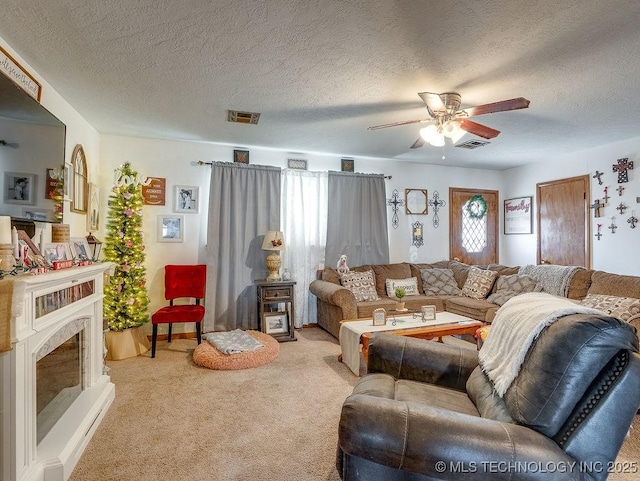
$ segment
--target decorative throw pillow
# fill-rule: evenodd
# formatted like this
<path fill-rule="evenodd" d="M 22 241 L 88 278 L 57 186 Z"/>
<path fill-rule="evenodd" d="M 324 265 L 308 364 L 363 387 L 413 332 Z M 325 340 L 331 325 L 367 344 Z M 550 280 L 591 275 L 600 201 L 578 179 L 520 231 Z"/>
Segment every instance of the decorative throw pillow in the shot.
<path fill-rule="evenodd" d="M 490 291 L 497 276 L 497 272 L 488 270 L 481 269 L 476 267 L 472 267 L 469 272 L 467 279 L 462 289 L 462 294 L 465 296 L 476 299 L 484 299 Z"/>
<path fill-rule="evenodd" d="M 418 286 L 416 277 L 412 277 L 404 279 L 386 279 L 386 292 L 388 297 L 395 297 L 395 288 L 400 287 L 404 287 L 407 296 L 419 295 Z"/>
<path fill-rule="evenodd" d="M 582 305 L 600 310 L 607 314 L 618 318 L 627 322 L 632 317 L 640 313 L 640 299 L 597 294 L 588 294 L 581 302 Z"/>
<path fill-rule="evenodd" d="M 375 280 L 373 270 L 362 272 L 354 272 L 352 271 L 343 275 L 340 280 L 341 284 L 352 292 L 355 296 L 356 302 L 369 301 L 375 301 L 379 300 L 375 286 Z"/>
<path fill-rule="evenodd" d="M 430 296 L 446 295 L 459 296 L 461 291 L 455 280 L 453 271 L 451 269 L 437 268 L 430 269 L 422 269 L 420 270 L 423 283 L 423 290 L 425 295 Z"/>
<path fill-rule="evenodd" d="M 490 295 L 486 300 L 501 306 L 509 299 L 519 294 L 537 291 L 539 290 L 536 279 L 530 276 L 518 274 L 514 274 L 512 275 L 504 275 L 497 278 L 496 283 L 496 292 Z"/>

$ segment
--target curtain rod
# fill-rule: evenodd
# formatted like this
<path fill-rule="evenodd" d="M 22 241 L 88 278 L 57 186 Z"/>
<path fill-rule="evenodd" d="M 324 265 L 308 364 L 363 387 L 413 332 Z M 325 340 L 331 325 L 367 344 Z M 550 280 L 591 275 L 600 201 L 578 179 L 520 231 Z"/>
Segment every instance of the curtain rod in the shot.
<path fill-rule="evenodd" d="M 212 166 L 214 162 L 207 162 L 200 160 L 195 162 L 197 163 L 196 164 L 201 166 L 204 165 L 208 165 Z M 384 176 L 385 179 L 392 179 L 392 176 L 390 175 L 388 176 Z"/>

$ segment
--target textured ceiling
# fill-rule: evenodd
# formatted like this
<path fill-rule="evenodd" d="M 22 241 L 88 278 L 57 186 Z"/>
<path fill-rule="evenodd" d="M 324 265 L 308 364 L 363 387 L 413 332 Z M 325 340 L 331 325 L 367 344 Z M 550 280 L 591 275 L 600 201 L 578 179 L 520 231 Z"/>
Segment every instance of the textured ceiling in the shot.
<path fill-rule="evenodd" d="M 325 152 L 345 156 L 364 156 L 501 169 L 638 136 L 640 61 L 640 1 L 594 0 L 469 0 L 465 1 L 363 0 L 268 0 L 64 0 L 31 2 L 3 0 L 0 36 L 101 133 L 158 138 L 221 142 L 240 147 L 262 146 L 296 152 Z M 460 92 L 465 107 L 523 96 L 531 101 L 530 109 L 482 116 L 473 119 L 503 132 L 487 146 L 469 151 L 447 145 L 444 149 L 427 146 L 411 151 L 409 147 L 418 136 L 419 124 L 372 131 L 367 126 L 425 117 L 425 109 L 416 92 Z M 227 108 L 262 113 L 258 126 L 227 123 Z"/>

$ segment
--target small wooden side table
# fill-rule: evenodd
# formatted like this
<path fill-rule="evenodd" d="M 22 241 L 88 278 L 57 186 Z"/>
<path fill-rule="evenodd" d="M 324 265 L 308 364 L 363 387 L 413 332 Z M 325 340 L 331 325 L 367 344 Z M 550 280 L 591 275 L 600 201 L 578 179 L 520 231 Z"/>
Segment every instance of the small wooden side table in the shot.
<path fill-rule="evenodd" d="M 258 324 L 261 331 L 270 335 L 280 342 L 293 341 L 297 340 L 295 336 L 294 325 L 294 291 L 295 281 L 276 281 L 256 280 L 258 309 Z"/>

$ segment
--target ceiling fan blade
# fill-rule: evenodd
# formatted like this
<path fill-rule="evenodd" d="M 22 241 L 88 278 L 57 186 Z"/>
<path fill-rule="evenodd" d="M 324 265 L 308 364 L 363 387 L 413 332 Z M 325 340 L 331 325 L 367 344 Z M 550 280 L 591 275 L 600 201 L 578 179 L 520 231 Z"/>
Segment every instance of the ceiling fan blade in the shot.
<path fill-rule="evenodd" d="M 467 119 L 460 119 L 458 121 L 461 129 L 465 130 L 467 132 L 480 137 L 487 139 L 491 139 L 497 137 L 500 133 L 500 131 L 491 128 Z"/>
<path fill-rule="evenodd" d="M 367 130 L 374 130 L 391 127 L 411 124 L 423 122 L 430 120 L 428 119 L 416 119 L 418 120 L 401 121 L 392 123 L 373 126 L 368 127 Z"/>
<path fill-rule="evenodd" d="M 470 117 L 482 115 L 490 113 L 515 110 L 528 108 L 530 101 L 522 97 L 516 98 L 478 106 L 465 109 L 464 110 L 468 115 Z"/>
<path fill-rule="evenodd" d="M 446 107 L 440 95 L 436 93 L 423 92 L 418 94 L 423 101 L 431 112 L 446 112 Z"/>
<path fill-rule="evenodd" d="M 425 141 L 420 137 L 411 145 L 410 149 L 416 149 L 421 147 L 424 145 Z"/>

